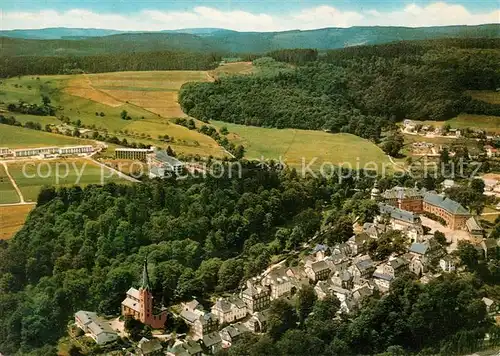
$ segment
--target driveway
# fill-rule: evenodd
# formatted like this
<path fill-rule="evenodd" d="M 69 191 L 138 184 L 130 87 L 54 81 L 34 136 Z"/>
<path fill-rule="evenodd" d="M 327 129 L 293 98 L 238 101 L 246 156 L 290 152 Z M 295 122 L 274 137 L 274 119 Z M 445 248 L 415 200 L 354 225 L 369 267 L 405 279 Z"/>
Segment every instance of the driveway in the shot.
<path fill-rule="evenodd" d="M 451 230 L 450 228 L 446 227 L 441 224 L 422 215 L 421 216 L 422 224 L 430 228 L 432 234 L 437 230 L 445 234 L 447 242 L 451 244 L 447 247 L 448 254 L 449 253 L 457 249 L 458 241 L 464 240 L 473 242 L 468 232 L 463 230 Z"/>

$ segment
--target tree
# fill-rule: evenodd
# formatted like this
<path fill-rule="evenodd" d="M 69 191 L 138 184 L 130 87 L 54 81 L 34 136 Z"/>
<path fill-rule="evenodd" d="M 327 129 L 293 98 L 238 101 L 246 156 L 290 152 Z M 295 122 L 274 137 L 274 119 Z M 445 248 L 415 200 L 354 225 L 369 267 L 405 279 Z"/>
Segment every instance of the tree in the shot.
<path fill-rule="evenodd" d="M 176 154 L 173 149 L 169 146 L 168 146 L 166 151 L 168 156 L 175 157 L 176 157 Z"/>
<path fill-rule="evenodd" d="M 382 147 L 385 153 L 393 157 L 397 157 L 400 153 L 400 150 L 403 148 L 404 144 L 404 138 L 399 131 L 394 131 L 387 137 L 385 142 L 383 143 Z"/>
<path fill-rule="evenodd" d="M 481 195 L 484 193 L 485 185 L 484 181 L 481 179 L 472 179 L 470 183 L 470 188 L 475 192 L 480 195 Z"/>
<path fill-rule="evenodd" d="M 447 244 L 447 242 L 445 234 L 437 230 L 434 233 L 434 239 L 442 246 L 446 246 Z"/>
<path fill-rule="evenodd" d="M 121 119 L 124 120 L 128 120 L 128 112 L 125 110 L 123 110 L 120 114 Z"/>
<path fill-rule="evenodd" d="M 218 274 L 218 278 L 219 282 L 218 286 L 218 290 L 223 291 L 233 290 L 237 288 L 243 276 L 243 267 L 241 261 L 237 259 L 230 259 L 223 262 L 220 267 Z"/>
<path fill-rule="evenodd" d="M 307 317 L 312 311 L 314 305 L 317 299 L 316 294 L 314 290 L 311 286 L 303 286 L 298 292 L 296 298 L 296 308 L 298 317 L 301 324 L 303 324 Z"/>
<path fill-rule="evenodd" d="M 297 316 L 293 307 L 286 301 L 282 299 L 278 299 L 271 302 L 268 314 L 269 314 L 267 326 L 268 332 L 272 339 L 276 340 L 283 334 L 288 330 L 297 327 Z"/>
<path fill-rule="evenodd" d="M 464 265 L 465 265 L 470 269 L 475 269 L 478 263 L 478 253 L 476 249 L 470 242 L 462 240 L 458 242 L 457 254 Z"/>

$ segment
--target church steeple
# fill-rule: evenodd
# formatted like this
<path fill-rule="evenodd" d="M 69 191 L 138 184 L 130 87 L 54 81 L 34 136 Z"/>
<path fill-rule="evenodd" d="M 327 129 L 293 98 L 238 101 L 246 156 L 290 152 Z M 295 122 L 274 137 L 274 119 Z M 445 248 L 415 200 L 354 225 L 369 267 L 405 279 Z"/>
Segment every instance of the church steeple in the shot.
<path fill-rule="evenodd" d="M 149 277 L 147 267 L 147 258 L 145 258 L 144 261 L 142 277 L 142 280 L 141 289 L 150 290 L 149 279 Z"/>

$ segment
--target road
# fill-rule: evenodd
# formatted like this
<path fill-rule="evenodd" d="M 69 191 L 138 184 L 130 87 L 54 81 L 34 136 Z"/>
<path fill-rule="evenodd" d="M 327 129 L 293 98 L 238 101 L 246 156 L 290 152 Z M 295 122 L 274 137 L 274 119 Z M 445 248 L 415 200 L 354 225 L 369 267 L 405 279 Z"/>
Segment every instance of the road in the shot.
<path fill-rule="evenodd" d="M 135 183 L 140 183 L 140 181 L 115 169 L 100 162 L 91 157 L 84 157 L 87 159 L 98 165 L 103 168 L 109 169 L 110 170 L 114 173 L 118 175 L 119 177 Z"/>
<path fill-rule="evenodd" d="M 17 185 L 17 184 L 10 174 L 8 167 L 6 163 L 2 161 L 3 162 L 0 162 L 3 166 L 7 176 L 11 182 L 12 185 L 16 191 L 20 199 L 20 202 L 16 204 L 12 204 L 15 205 L 20 205 L 27 204 L 25 201 L 21 191 Z"/>

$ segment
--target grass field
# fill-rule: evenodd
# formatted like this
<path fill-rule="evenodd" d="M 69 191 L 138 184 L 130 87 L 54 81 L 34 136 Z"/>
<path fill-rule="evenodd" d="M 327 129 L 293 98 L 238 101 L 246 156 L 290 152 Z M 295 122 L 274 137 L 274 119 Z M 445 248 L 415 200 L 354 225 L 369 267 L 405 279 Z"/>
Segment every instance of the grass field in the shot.
<path fill-rule="evenodd" d="M 17 231 L 24 225 L 26 218 L 35 205 L 22 205 L 2 207 L 0 205 L 0 240 L 9 239 L 14 236 Z"/>
<path fill-rule="evenodd" d="M 19 148 L 31 148 L 37 147 L 73 145 L 87 144 L 91 144 L 92 141 L 83 139 L 79 139 L 71 137 L 39 131 L 13 126 L 2 124 L 0 124 L 0 147 Z"/>
<path fill-rule="evenodd" d="M 445 121 L 422 121 L 422 125 L 432 125 L 436 127 L 441 127 L 448 123 L 452 128 L 462 129 L 471 128 L 475 128 L 484 130 L 489 133 L 500 133 L 500 117 L 498 116 L 476 115 L 463 113 L 452 119 Z"/>
<path fill-rule="evenodd" d="M 262 128 L 212 121 L 213 126 L 219 127 L 226 126 L 230 132 L 229 139 L 236 144 L 242 144 L 246 149 L 246 157 L 250 159 L 277 159 L 281 157 L 288 165 L 297 167 L 302 165 L 302 157 L 307 164 L 316 158 L 314 167 L 318 167 L 323 162 L 331 163 L 337 165 L 345 163 L 351 165 L 354 169 L 358 163 L 362 167 L 369 162 L 373 162 L 380 166 L 385 163 L 388 167 L 392 167 L 391 162 L 379 147 L 369 141 L 350 134 L 331 134 L 320 131 L 313 131 L 289 129 Z"/>
<path fill-rule="evenodd" d="M 3 165 L 0 165 L 0 204 L 4 204 L 19 203 L 20 199 L 5 171 Z"/>
<path fill-rule="evenodd" d="M 249 74 L 253 73 L 255 69 L 252 64 L 252 62 L 235 62 L 231 63 L 228 63 L 218 67 L 214 70 L 209 72 L 210 76 L 217 79 L 225 76 L 239 74 Z"/>
<path fill-rule="evenodd" d="M 172 71 L 170 72 L 124 72 L 87 75 L 53 76 L 11 78 L 3 82 L 0 86 L 0 106 L 23 99 L 27 103 L 40 103 L 40 95 L 44 94 L 50 97 L 54 106 L 58 107 L 58 116 L 63 115 L 69 117 L 71 121 L 80 120 L 84 125 L 93 127 L 132 142 L 140 142 L 160 147 L 168 145 L 157 140 L 158 135 L 168 135 L 175 138 L 175 143 L 169 144 L 176 152 L 186 154 L 198 154 L 204 156 L 224 157 L 224 152 L 213 139 L 175 124 L 170 118 L 184 116 L 177 101 L 177 91 L 184 82 L 192 80 L 211 80 L 206 71 Z M 43 125 L 60 123 L 57 118 L 18 114 L 12 113 L 20 122 L 34 121 Z M 133 120 L 122 120 L 120 114 L 124 109 Z M 19 146 L 23 146 L 23 140 L 19 140 Z M 0 147 L 3 138 L 0 132 Z M 98 87 L 108 88 L 102 91 Z M 102 112 L 104 116 L 96 115 Z"/>
<path fill-rule="evenodd" d="M 490 103 L 495 104 L 500 104 L 500 92 L 496 91 L 480 90 L 473 90 L 465 92 L 468 94 L 473 98 L 479 100 Z"/>
<path fill-rule="evenodd" d="M 48 161 L 38 161 L 9 163 L 8 168 L 11 175 L 16 182 L 24 197 L 25 201 L 30 202 L 35 202 L 41 187 L 46 185 L 65 186 L 71 186 L 77 184 L 83 186 L 91 184 L 99 184 L 111 182 L 126 183 L 126 181 L 113 174 L 107 169 L 102 168 L 89 160 L 81 159 L 64 159 L 66 160 Z"/>

